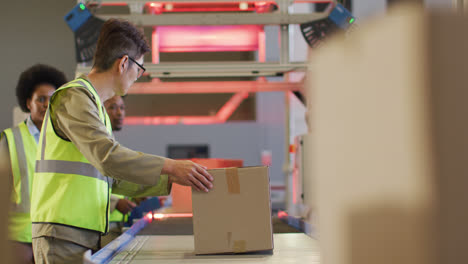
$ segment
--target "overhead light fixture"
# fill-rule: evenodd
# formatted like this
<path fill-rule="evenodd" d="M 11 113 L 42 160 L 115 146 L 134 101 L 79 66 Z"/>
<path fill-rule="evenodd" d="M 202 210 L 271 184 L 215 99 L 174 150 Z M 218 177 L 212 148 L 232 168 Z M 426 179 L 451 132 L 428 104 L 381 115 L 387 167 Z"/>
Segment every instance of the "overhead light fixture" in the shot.
<path fill-rule="evenodd" d="M 263 31 L 263 27 L 256 25 L 201 25 L 195 25 L 191 26 L 160 26 L 152 33 L 158 35 L 157 42 L 153 42 L 153 51 L 159 50 L 159 52 L 204 52 L 227 51 L 255 51 L 259 49 L 259 33 Z"/>
<path fill-rule="evenodd" d="M 258 13 L 262 13 L 271 12 L 277 10 L 278 8 L 275 1 L 236 1 L 205 1 L 195 1 L 165 2 L 150 2 L 146 4 L 146 6 L 150 14 L 174 13 L 181 12 L 190 12 L 194 13 L 199 12 L 244 12 L 255 11 Z M 104 3 L 104 5 L 115 5 L 119 3 Z"/>

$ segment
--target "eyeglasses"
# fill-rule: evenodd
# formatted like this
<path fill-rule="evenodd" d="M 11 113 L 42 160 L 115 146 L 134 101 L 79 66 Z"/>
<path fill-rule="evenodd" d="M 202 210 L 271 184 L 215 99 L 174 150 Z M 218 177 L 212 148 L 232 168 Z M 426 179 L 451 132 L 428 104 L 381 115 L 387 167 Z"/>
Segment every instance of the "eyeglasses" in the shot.
<path fill-rule="evenodd" d="M 131 61 L 135 63 L 139 68 L 138 70 L 138 74 L 137 79 L 141 77 L 146 70 L 144 66 L 143 68 L 143 65 L 139 64 L 137 61 L 130 57 L 128 57 Z"/>

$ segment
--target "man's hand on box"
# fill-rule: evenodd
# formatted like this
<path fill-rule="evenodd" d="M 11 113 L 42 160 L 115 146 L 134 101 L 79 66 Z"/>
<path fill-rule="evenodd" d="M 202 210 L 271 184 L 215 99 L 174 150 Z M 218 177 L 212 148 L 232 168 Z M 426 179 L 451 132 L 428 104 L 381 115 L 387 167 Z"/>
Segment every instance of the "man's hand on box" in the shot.
<path fill-rule="evenodd" d="M 197 190 L 202 191 L 208 192 L 213 186 L 211 182 L 213 181 L 213 177 L 207 172 L 205 167 L 191 161 L 185 160 L 176 160 L 166 159 L 165 163 L 163 167 L 163 172 L 172 175 L 171 180 L 176 183 L 187 186 L 191 186 Z"/>
<path fill-rule="evenodd" d="M 126 199 L 119 199 L 116 205 L 116 209 L 120 212 L 125 215 L 126 214 L 133 210 L 136 206 L 136 204 Z"/>

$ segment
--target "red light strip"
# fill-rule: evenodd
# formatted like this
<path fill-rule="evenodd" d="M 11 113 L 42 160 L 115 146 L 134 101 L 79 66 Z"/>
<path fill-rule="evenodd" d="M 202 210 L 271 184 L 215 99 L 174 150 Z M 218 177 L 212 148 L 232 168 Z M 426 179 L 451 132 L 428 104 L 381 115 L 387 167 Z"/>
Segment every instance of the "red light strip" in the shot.
<path fill-rule="evenodd" d="M 266 39 L 264 29 L 265 28 L 261 27 L 261 30 L 258 31 L 258 61 L 261 62 L 265 62 L 266 60 Z"/>
<path fill-rule="evenodd" d="M 294 0 L 294 3 L 333 3 L 333 1 L 331 0 Z"/>
<path fill-rule="evenodd" d="M 244 99 L 248 98 L 249 94 L 248 92 L 241 92 L 232 96 L 221 108 L 216 114 L 216 118 L 222 122 L 226 122 L 227 120 L 238 107 L 242 102 Z"/>
<path fill-rule="evenodd" d="M 220 82 L 160 82 L 153 80 L 153 82 L 145 83 L 135 83 L 129 91 L 130 94 L 160 94 L 193 93 L 236 93 L 218 112 L 215 116 L 132 116 L 125 117 L 124 124 L 129 125 L 166 125 L 185 124 L 189 125 L 196 124 L 213 124 L 226 122 L 230 116 L 240 104 L 243 99 L 247 98 L 249 92 L 280 91 L 296 91 L 302 89 L 303 83 L 295 82 L 290 82 L 244 81 Z"/>
<path fill-rule="evenodd" d="M 234 95 L 224 104 L 215 116 L 159 116 L 127 117 L 123 120 L 125 125 L 170 125 L 183 124 L 187 125 L 204 124 L 212 124 L 223 123 L 227 121 L 232 114 L 234 112 L 244 99 L 248 97 L 248 92 L 241 92 Z"/>
<path fill-rule="evenodd" d="M 285 186 L 283 185 L 279 185 L 277 186 L 270 186 L 270 189 L 273 190 L 285 190 Z"/>
<path fill-rule="evenodd" d="M 181 2 L 177 3 L 171 2 L 172 3 L 164 2 L 151 2 L 146 5 L 152 14 L 170 13 L 181 12 L 250 12 L 259 10 L 259 6 L 258 2 L 237 2 L 233 1 L 234 2 L 189 2 Z M 264 9 L 269 6 L 276 5 L 274 1 L 268 1 L 262 2 L 262 4 L 260 7 Z M 247 3 L 242 5 L 241 3 Z"/>
<path fill-rule="evenodd" d="M 242 1 L 235 2 L 237 1 L 220 3 L 208 2 L 184 2 L 182 1 L 179 3 L 153 2 L 147 4 L 149 5 L 158 6 L 162 6 L 166 4 L 171 4 L 175 8 L 188 8 L 192 6 L 199 6 L 210 5 L 214 8 L 223 8 L 221 7 L 231 8 L 238 7 L 235 11 L 239 11 L 239 4 L 242 2 L 247 2 L 248 6 L 247 9 L 243 9 L 240 11 L 254 11 L 254 3 L 262 3 L 275 4 L 275 1 L 256 2 Z M 333 3 L 333 0 L 293 0 L 294 3 Z M 103 6 L 126 6 L 128 3 L 118 2 L 104 2 L 100 4 Z M 220 10 L 223 11 L 230 11 L 228 10 Z M 169 10 L 165 12 L 170 12 Z M 176 12 L 175 10 L 171 12 Z M 206 7 L 209 8 L 211 7 Z"/>
<path fill-rule="evenodd" d="M 255 51 L 259 49 L 259 41 L 260 34 L 263 30 L 263 26 L 253 25 L 232 25 L 204 26 L 195 25 L 191 26 L 160 26 L 154 28 L 152 36 L 152 53 L 156 54 L 160 52 L 206 52 L 229 51 Z M 153 61 L 157 60 L 153 56 Z"/>
<path fill-rule="evenodd" d="M 100 3 L 100 5 L 105 6 L 127 6 L 127 3 L 119 2 L 103 2 L 105 3 Z M 97 0 L 96 2 L 98 2 Z"/>
<path fill-rule="evenodd" d="M 159 38 L 158 27 L 154 27 L 153 29 L 152 38 L 152 63 L 154 64 L 158 64 L 160 61 L 160 57 L 159 42 Z"/>
<path fill-rule="evenodd" d="M 278 211 L 278 214 L 277 214 L 279 218 L 289 217 L 288 216 L 288 214 L 284 211 Z"/>
<path fill-rule="evenodd" d="M 234 3 L 234 4 L 230 3 L 220 4 L 222 3 L 212 4 L 201 3 L 196 5 L 192 4 L 171 4 L 173 5 L 171 9 L 168 9 L 166 4 L 163 10 L 164 13 L 187 12 L 229 12 L 250 11 L 254 11 L 255 9 L 254 5 L 250 5 L 245 9 L 240 9 L 239 4 Z"/>
<path fill-rule="evenodd" d="M 147 218 L 150 222 L 153 218 L 153 214 L 150 212 L 146 214 L 145 216 L 146 220 Z"/>
<path fill-rule="evenodd" d="M 280 82 L 258 81 L 212 81 L 190 82 L 161 82 L 154 78 L 152 82 L 143 82 L 135 83 L 129 91 L 128 94 L 177 94 L 200 93 L 227 93 L 250 92 L 289 91 L 297 91 L 301 90 L 303 86 L 303 82 Z"/>
<path fill-rule="evenodd" d="M 153 219 L 157 219 L 172 218 L 193 217 L 192 216 L 194 215 L 191 213 L 155 213 L 152 215 Z M 150 212 L 149 214 L 151 214 Z"/>

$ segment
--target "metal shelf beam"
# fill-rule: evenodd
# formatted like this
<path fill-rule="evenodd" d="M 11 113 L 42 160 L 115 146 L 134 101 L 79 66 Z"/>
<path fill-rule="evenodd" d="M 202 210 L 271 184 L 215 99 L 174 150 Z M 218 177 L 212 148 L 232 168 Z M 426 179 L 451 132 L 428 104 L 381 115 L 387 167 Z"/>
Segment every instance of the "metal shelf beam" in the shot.
<path fill-rule="evenodd" d="M 223 2 L 227 3 L 244 2 L 275 2 L 278 4 L 287 3 L 289 6 L 297 0 L 236 0 L 202 0 L 198 1 L 190 0 L 155 0 L 153 1 L 149 0 L 95 0 L 93 1 L 77 0 L 77 3 L 82 3 L 84 2 L 92 4 L 135 4 L 158 3 L 158 2 L 165 3 L 171 2 L 178 3 L 192 3 L 196 2 L 211 3 L 216 3 Z M 321 1 L 305 0 L 298 1 L 299 2 L 308 2 L 312 3 L 317 2 Z M 337 1 L 330 0 L 330 2 L 335 2 Z"/>
<path fill-rule="evenodd" d="M 98 15 L 99 18 L 106 20 L 112 18 L 118 18 L 127 20 L 139 26 L 148 26 L 189 25 L 251 25 L 255 24 L 260 25 L 273 25 L 296 24 L 301 24 L 322 19 L 327 17 L 328 13 L 293 14 L 265 13 L 260 14 L 252 13 L 237 13 L 233 14 L 227 13 L 195 13 L 191 14 L 162 14 L 158 15 L 144 14 L 114 15 Z"/>
<path fill-rule="evenodd" d="M 306 71 L 307 67 L 307 63 L 289 63 L 285 64 L 273 63 L 243 62 L 234 62 L 212 63 L 200 62 L 198 63 L 171 63 L 149 64 L 145 64 L 146 71 L 151 77 L 156 78 L 205 77 L 241 77 L 270 76 L 277 76 L 289 72 Z M 76 70 L 77 74 L 87 74 L 91 70 L 91 66 L 86 66 L 78 65 Z"/>

